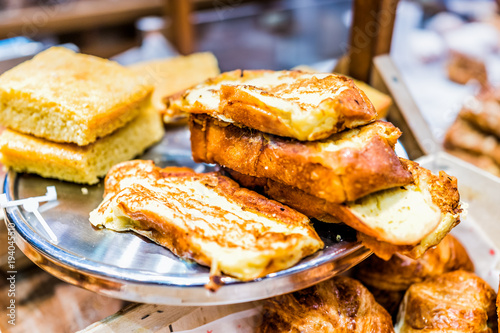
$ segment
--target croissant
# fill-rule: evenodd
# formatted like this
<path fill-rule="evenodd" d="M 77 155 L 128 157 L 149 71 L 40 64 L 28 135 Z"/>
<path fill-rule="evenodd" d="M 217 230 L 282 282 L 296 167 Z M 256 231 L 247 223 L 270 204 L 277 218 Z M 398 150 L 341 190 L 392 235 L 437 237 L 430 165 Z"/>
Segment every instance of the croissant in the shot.
<path fill-rule="evenodd" d="M 461 270 L 443 274 L 439 276 L 430 278 L 422 282 L 413 284 L 407 291 L 401 305 L 395 329 L 398 333 L 433 332 L 458 332 L 481 333 L 493 332 L 492 328 L 494 325 L 492 319 L 496 319 L 495 301 L 496 297 L 495 291 L 483 280 L 472 273 Z"/>
<path fill-rule="evenodd" d="M 414 260 L 399 254 L 393 255 L 390 260 L 385 261 L 375 256 L 370 257 L 361 263 L 354 269 L 353 276 L 361 281 L 373 294 L 375 298 L 391 315 L 395 316 L 405 291 L 414 283 L 421 282 L 427 278 L 440 275 L 440 274 L 459 269 L 474 272 L 474 266 L 465 249 L 459 241 L 453 236 L 448 234 L 437 246 L 427 251 L 421 258 Z"/>
<path fill-rule="evenodd" d="M 384 308 L 377 303 L 369 291 L 358 281 L 348 277 L 338 276 L 301 291 L 273 298 L 266 301 L 263 307 L 263 321 L 256 332 L 263 333 L 286 332 L 316 333 L 321 332 L 370 332 L 377 333 L 394 332 L 392 321 L 390 316 Z"/>
<path fill-rule="evenodd" d="M 500 292 L 497 296 L 496 304 L 497 310 L 497 321 L 498 327 L 496 328 L 500 328 Z M 500 284 L 499 286 L 499 291 L 500 289 Z"/>

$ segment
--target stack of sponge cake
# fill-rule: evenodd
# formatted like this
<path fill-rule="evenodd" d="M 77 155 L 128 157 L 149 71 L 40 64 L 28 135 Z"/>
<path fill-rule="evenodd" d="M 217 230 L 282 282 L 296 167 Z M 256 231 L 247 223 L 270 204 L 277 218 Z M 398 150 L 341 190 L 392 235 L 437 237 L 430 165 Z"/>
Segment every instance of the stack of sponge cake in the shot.
<path fill-rule="evenodd" d="M 0 136 L 0 160 L 6 166 L 16 171 L 34 173 L 45 177 L 85 184 L 94 184 L 115 164 L 134 157 L 162 138 L 164 131 L 160 116 L 151 105 L 150 96 L 153 88 L 147 85 L 132 71 L 114 62 L 92 56 L 79 54 L 64 48 L 54 47 L 39 54 L 32 59 L 0 75 L 0 125 L 7 127 Z"/>
<path fill-rule="evenodd" d="M 238 71 L 224 73 L 188 90 L 183 95 L 173 96 L 168 100 L 168 107 L 174 112 L 178 110 L 190 113 L 190 122 L 192 153 L 195 162 L 218 163 L 244 187 L 258 190 L 273 199 L 281 202 L 308 216 L 327 222 L 343 222 L 358 230 L 360 239 L 378 255 L 387 259 L 396 251 L 416 258 L 435 245 L 459 222 L 460 207 L 456 179 L 445 174 L 434 175 L 414 162 L 397 158 L 393 148 L 401 132 L 393 124 L 376 119 L 376 111 L 364 92 L 346 77 L 327 73 L 306 73 L 298 71 Z"/>

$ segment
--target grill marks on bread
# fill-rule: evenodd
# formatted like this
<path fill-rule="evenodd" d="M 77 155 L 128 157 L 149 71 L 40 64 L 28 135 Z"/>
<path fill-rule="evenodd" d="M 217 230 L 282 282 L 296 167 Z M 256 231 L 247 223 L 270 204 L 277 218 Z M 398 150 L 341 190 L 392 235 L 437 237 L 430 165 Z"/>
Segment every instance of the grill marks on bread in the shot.
<path fill-rule="evenodd" d="M 198 174 L 187 168 L 158 168 L 150 161 L 132 161 L 120 164 L 111 170 L 106 179 L 106 188 L 105 199 L 98 208 L 91 213 L 90 219 L 92 224 L 116 230 L 133 230 L 168 248 L 180 257 L 193 260 L 203 265 L 211 267 L 214 261 L 222 272 L 244 280 L 250 280 L 292 266 L 302 258 L 315 252 L 324 246 L 309 222 L 308 218 L 294 210 L 251 191 L 240 187 L 233 181 L 217 173 Z"/>

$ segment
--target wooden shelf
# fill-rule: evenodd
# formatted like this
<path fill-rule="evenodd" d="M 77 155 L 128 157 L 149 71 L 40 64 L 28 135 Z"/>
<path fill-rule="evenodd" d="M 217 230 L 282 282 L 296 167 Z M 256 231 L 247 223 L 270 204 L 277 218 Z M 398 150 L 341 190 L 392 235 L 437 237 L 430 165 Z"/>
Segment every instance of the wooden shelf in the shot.
<path fill-rule="evenodd" d="M 24 35 L 29 37 L 49 33 L 55 33 L 80 31 L 95 27 L 110 26 L 124 23 L 131 22 L 140 17 L 150 15 L 164 15 L 165 5 L 165 0 L 132 0 L 110 1 L 87 0 L 85 1 L 77 1 L 51 6 L 41 6 L 0 12 L 0 38 L 7 38 L 19 35 Z"/>

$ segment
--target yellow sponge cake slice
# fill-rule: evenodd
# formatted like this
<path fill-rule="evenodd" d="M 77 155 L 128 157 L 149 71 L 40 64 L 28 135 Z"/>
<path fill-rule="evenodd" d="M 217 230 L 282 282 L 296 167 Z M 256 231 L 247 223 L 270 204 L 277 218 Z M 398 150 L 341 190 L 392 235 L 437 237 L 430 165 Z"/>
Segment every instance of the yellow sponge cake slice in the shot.
<path fill-rule="evenodd" d="M 187 119 L 187 113 L 181 112 L 173 112 L 169 109 L 167 109 L 164 100 L 166 97 L 183 92 L 184 90 L 205 80 L 218 75 L 220 73 L 217 60 L 213 54 L 208 52 L 201 52 L 188 55 L 164 59 L 147 61 L 135 64 L 129 66 L 129 68 L 145 79 L 147 83 L 152 84 L 155 88 L 151 98 L 154 107 L 163 114 L 163 121 L 166 123 L 173 123 Z"/>
<path fill-rule="evenodd" d="M 0 117 L 2 125 L 14 130 L 57 142 L 71 142 L 81 146 L 89 144 L 121 127 L 138 115 L 143 105 L 148 102 L 153 87 L 141 84 L 141 79 L 132 71 L 114 62 L 89 55 L 78 54 L 62 47 L 54 47 L 39 54 L 33 58 L 0 75 Z"/>
<path fill-rule="evenodd" d="M 86 184 L 93 184 L 99 182 L 99 177 L 103 177 L 112 166 L 118 163 L 132 158 L 143 152 L 147 148 L 162 138 L 164 132 L 159 113 L 153 108 L 149 106 L 144 108 L 138 117 L 119 130 L 86 146 L 79 146 L 75 144 L 53 142 L 7 129 L 0 136 L 0 161 L 6 166 L 18 172 L 26 172 L 38 174 L 45 177 Z"/>

